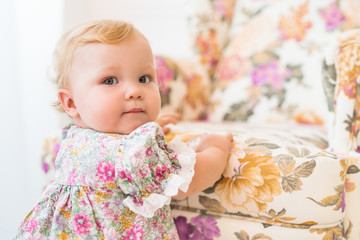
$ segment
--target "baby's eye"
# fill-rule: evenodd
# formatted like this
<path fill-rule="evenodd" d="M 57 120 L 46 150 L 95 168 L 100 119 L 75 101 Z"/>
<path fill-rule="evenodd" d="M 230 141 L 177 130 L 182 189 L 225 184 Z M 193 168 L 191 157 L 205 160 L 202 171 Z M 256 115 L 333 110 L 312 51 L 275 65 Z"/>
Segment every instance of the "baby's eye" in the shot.
<path fill-rule="evenodd" d="M 142 83 L 146 83 L 150 82 L 150 78 L 147 76 L 142 76 L 139 78 L 139 82 Z"/>
<path fill-rule="evenodd" d="M 113 77 L 110 77 L 106 79 L 103 81 L 103 84 L 109 85 L 113 85 L 118 83 L 118 80 L 117 79 Z"/>

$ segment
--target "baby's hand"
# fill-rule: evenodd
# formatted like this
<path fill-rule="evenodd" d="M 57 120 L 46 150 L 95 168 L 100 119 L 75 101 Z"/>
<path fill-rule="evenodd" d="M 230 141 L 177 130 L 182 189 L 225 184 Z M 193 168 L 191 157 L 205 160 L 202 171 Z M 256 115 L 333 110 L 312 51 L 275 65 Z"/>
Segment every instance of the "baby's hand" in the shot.
<path fill-rule="evenodd" d="M 161 126 L 164 133 L 165 134 L 169 133 L 171 129 L 168 127 L 166 127 L 166 125 L 171 124 L 176 124 L 178 119 L 179 119 L 179 115 L 177 114 L 161 114 L 156 121 L 156 123 L 157 123 Z"/>
<path fill-rule="evenodd" d="M 201 136 L 200 142 L 196 150 L 200 152 L 208 148 L 212 147 L 216 147 L 224 152 L 225 155 L 228 156 L 232 145 L 233 137 L 231 133 L 227 133 L 226 135 L 214 134 L 205 134 Z"/>

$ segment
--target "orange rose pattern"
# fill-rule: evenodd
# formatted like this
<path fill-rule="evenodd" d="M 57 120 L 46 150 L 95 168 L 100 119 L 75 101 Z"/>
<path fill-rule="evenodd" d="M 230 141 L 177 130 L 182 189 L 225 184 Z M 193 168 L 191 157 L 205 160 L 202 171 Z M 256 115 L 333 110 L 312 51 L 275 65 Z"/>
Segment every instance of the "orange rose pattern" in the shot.
<path fill-rule="evenodd" d="M 305 3 L 298 8 L 296 9 L 291 9 L 291 13 L 290 14 L 285 16 L 281 16 L 280 23 L 279 21 L 279 26 L 282 38 L 282 39 L 286 40 L 287 39 L 294 39 L 297 41 L 301 41 L 305 36 L 307 31 L 312 25 L 313 24 L 309 21 L 304 21 L 303 17 L 307 14 L 308 10 L 308 2 Z"/>
<path fill-rule="evenodd" d="M 350 39 L 350 42 L 342 46 L 338 54 L 338 78 L 339 82 L 337 95 L 339 95 L 341 91 L 352 100 L 356 97 L 356 88 L 357 84 L 356 81 L 360 74 L 360 54 L 359 56 L 360 48 L 360 43 L 354 44 Z M 358 36 L 360 39 L 360 32 Z"/>
<path fill-rule="evenodd" d="M 255 154 L 248 154 L 243 158 L 238 158 L 239 164 L 232 178 L 226 177 L 219 182 L 215 188 L 215 192 L 218 196 L 222 204 L 228 211 L 232 211 L 244 213 L 265 212 L 268 203 L 273 201 L 273 196 L 281 194 L 281 187 L 280 182 L 281 176 L 279 168 L 274 163 L 272 156 L 262 156 Z"/>

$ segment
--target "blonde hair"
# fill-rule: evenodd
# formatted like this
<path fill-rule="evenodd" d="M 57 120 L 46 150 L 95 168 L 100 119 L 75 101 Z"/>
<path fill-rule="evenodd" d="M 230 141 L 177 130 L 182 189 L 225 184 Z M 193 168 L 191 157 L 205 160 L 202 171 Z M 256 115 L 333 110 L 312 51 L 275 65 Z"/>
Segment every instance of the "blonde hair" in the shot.
<path fill-rule="evenodd" d="M 127 37 L 134 29 L 133 25 L 122 21 L 112 20 L 98 20 L 76 26 L 65 33 L 60 39 L 54 52 L 53 61 L 53 67 L 54 75 L 52 79 L 53 83 L 57 86 L 58 89 L 67 88 L 67 80 L 72 64 L 73 55 L 76 49 L 81 46 L 90 43 L 94 43 L 117 44 Z M 59 112 L 65 112 L 59 101 L 56 101 L 53 105 Z"/>

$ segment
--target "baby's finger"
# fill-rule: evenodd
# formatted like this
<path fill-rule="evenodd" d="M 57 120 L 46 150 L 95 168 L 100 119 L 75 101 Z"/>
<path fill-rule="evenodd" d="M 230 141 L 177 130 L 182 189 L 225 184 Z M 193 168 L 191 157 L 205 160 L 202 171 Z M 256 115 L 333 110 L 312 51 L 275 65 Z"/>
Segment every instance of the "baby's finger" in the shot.
<path fill-rule="evenodd" d="M 168 124 L 176 124 L 179 117 L 179 115 L 177 114 L 166 114 L 159 116 L 159 118 L 155 121 L 162 127 Z"/>
<path fill-rule="evenodd" d="M 162 127 L 162 129 L 164 133 L 165 134 L 169 133 L 171 130 L 169 127 Z"/>

